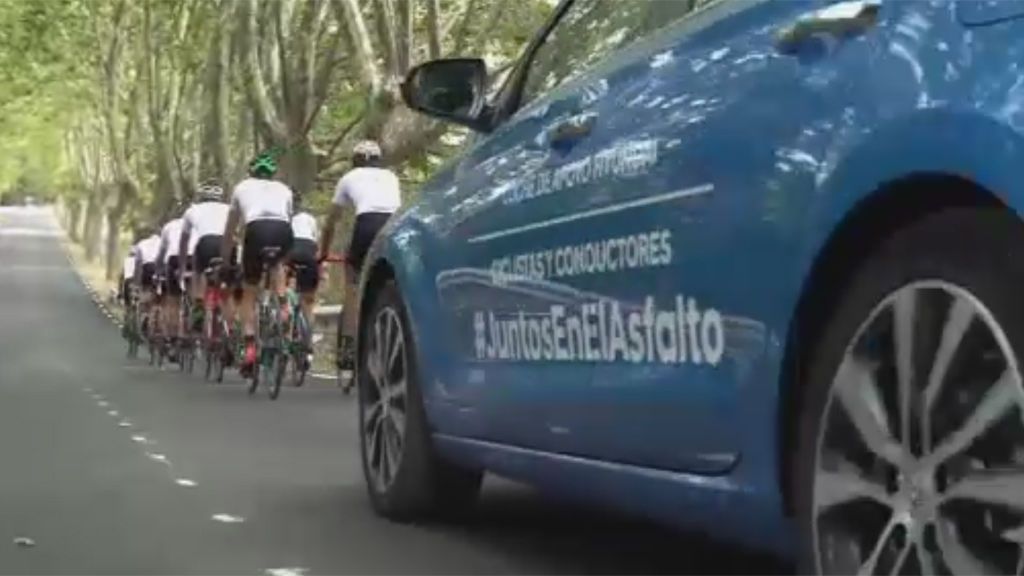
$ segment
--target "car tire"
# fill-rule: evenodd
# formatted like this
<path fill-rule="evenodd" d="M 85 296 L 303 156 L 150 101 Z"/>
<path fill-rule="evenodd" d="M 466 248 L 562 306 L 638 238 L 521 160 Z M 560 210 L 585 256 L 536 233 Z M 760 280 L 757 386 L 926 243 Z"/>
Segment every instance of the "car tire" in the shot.
<path fill-rule="evenodd" d="M 1024 284 L 1024 226 L 1014 215 L 999 209 L 951 208 L 925 217 L 892 235 L 859 266 L 845 286 L 811 351 L 802 384 L 791 491 L 795 505 L 800 539 L 799 573 L 856 573 L 869 564 L 888 573 L 901 558 L 920 570 L 924 562 L 945 564 L 947 572 L 978 572 L 982 567 L 995 569 L 1001 558 L 986 557 L 980 565 L 945 550 L 970 550 L 959 536 L 970 530 L 973 539 L 983 527 L 971 525 L 960 510 L 949 507 L 971 473 L 963 464 L 995 431 L 988 427 L 970 445 L 943 459 L 931 457 L 954 446 L 952 431 L 966 429 L 968 420 L 981 412 L 981 399 L 991 399 L 1007 374 L 1013 372 L 1019 389 L 1019 356 L 1013 351 L 1024 349 L 1024 307 L 1021 303 L 1021 288 Z M 902 449 L 894 451 L 892 444 L 871 439 L 870 430 L 892 430 L 888 438 Z M 1012 433 L 1013 445 L 1024 451 L 1024 434 Z M 857 522 L 878 528 L 851 529 L 853 514 L 859 514 Z M 914 460 L 917 472 L 892 462 Z M 953 404 L 968 412 L 953 417 Z M 971 397 L 966 409 L 960 406 L 961 397 Z M 929 402 L 932 382 L 939 382 Z M 880 420 L 890 425 L 872 428 Z"/>
<path fill-rule="evenodd" d="M 402 298 L 394 282 L 389 281 L 377 290 L 364 324 L 360 326 L 361 342 L 355 376 L 358 394 L 361 460 L 370 501 L 377 514 L 396 521 L 407 521 L 461 515 L 473 506 L 481 487 L 482 471 L 462 468 L 442 459 L 433 446 L 430 426 L 426 416 L 419 378 L 415 339 Z M 388 401 L 382 401 L 381 377 L 388 377 Z M 378 369 L 384 356 L 395 358 L 386 373 Z M 399 382 L 404 378 L 405 386 L 404 398 L 389 381 Z M 396 435 L 395 414 L 404 421 L 403 433 Z M 393 354 L 381 342 L 397 346 L 400 338 L 402 348 Z M 386 458 L 400 445 L 395 463 Z M 382 470 L 385 460 L 388 464 L 388 474 Z M 400 438 L 400 444 L 393 443 L 395 438 Z M 389 441 L 384 434 L 392 434 Z"/>

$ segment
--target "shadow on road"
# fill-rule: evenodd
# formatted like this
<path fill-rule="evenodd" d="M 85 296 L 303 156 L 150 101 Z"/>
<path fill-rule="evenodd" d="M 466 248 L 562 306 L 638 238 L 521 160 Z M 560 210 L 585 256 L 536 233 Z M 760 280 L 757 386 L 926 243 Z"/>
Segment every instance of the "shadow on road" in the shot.
<path fill-rule="evenodd" d="M 492 547 L 505 556 L 532 558 L 545 572 L 612 574 L 792 574 L 794 568 L 775 558 L 723 545 L 697 534 L 685 533 L 655 524 L 606 511 L 558 501 L 525 487 L 513 486 L 503 482 L 500 488 L 486 490 L 475 514 L 461 523 L 441 526 L 433 525 L 432 529 L 456 533 L 480 546 Z"/>

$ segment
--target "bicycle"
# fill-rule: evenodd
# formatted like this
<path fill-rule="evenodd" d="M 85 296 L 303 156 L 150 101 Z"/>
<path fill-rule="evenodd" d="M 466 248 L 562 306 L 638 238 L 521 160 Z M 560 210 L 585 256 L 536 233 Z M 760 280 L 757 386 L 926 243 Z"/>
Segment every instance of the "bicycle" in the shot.
<path fill-rule="evenodd" d="M 342 361 L 342 339 L 344 335 L 344 315 L 345 311 L 343 307 L 338 317 L 336 336 L 335 359 L 335 365 L 337 373 L 337 384 L 342 390 L 345 395 L 350 394 L 354 387 L 355 381 L 354 371 Z M 343 264 L 347 262 L 346 256 L 342 255 L 326 257 L 323 262 L 328 263 Z M 349 374 L 348 377 L 344 376 L 347 370 Z"/>
<path fill-rule="evenodd" d="M 127 357 L 133 359 L 137 358 L 140 345 L 142 341 L 142 336 L 139 316 L 140 316 L 138 299 L 133 288 L 130 288 L 126 296 L 126 302 L 123 329 L 124 336 L 128 344 Z"/>
<path fill-rule="evenodd" d="M 285 366 L 279 367 L 278 378 L 283 378 L 282 371 L 287 371 L 287 364 L 291 364 L 291 382 L 294 387 L 301 387 L 311 366 L 313 352 L 312 339 L 312 328 L 310 319 L 306 317 L 297 294 L 293 291 L 288 292 L 292 323 L 285 339 L 286 357 L 284 361 Z M 290 273 L 293 277 L 306 269 L 306 265 L 292 262 L 290 266 Z"/>
<path fill-rule="evenodd" d="M 248 391 L 250 395 L 255 393 L 259 385 L 261 366 L 275 371 L 275 377 L 270 385 L 269 397 L 276 400 L 279 396 L 284 371 L 286 367 L 286 360 L 282 360 L 286 355 L 281 353 L 283 332 L 279 313 L 281 308 L 278 295 L 271 288 L 271 262 L 276 262 L 281 252 L 281 247 L 272 246 L 263 248 L 261 252 L 262 267 L 261 274 L 261 289 L 257 304 L 257 316 L 255 340 L 256 350 L 256 361 L 252 366 Z"/>
<path fill-rule="evenodd" d="M 161 369 L 166 355 L 166 339 L 163 334 L 163 323 L 161 319 L 162 316 L 160 308 L 162 292 L 159 288 L 162 283 L 162 279 L 156 276 L 155 281 L 158 288 L 155 293 L 155 297 L 148 307 L 146 322 L 145 321 L 147 346 L 149 353 L 149 364 L 154 365 Z"/>
<path fill-rule="evenodd" d="M 220 278 L 220 271 L 223 260 L 219 257 L 215 257 L 210 260 L 210 264 L 203 272 L 207 280 L 207 284 L 203 299 L 204 307 L 204 317 L 201 342 L 200 346 L 203 352 L 205 361 L 205 377 L 207 381 L 212 379 L 218 383 L 223 382 L 225 368 L 233 364 L 233 358 L 239 355 L 239 341 L 237 337 L 239 330 L 233 330 L 223 314 L 222 302 L 231 295 L 225 295 L 226 289 L 224 283 Z M 208 324 L 204 318 L 208 315 L 209 319 Z"/>
<path fill-rule="evenodd" d="M 187 372 L 191 374 L 194 370 L 195 357 L 198 346 L 197 340 L 194 329 L 194 317 L 193 319 L 195 305 L 189 292 L 185 291 L 182 296 L 181 316 L 180 320 L 184 327 L 184 336 L 178 340 L 179 364 L 179 370 L 183 372 Z"/>

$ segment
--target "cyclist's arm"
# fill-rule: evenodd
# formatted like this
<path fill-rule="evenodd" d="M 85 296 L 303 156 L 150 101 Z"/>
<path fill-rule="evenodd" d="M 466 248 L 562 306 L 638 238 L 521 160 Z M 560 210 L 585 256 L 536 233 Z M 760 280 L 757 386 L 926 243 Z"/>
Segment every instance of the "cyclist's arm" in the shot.
<path fill-rule="evenodd" d="M 188 257 L 188 249 L 187 251 L 191 225 L 190 219 L 186 217 L 183 221 L 182 230 L 180 237 L 178 249 L 179 259 L 184 267 L 185 262 Z"/>
<path fill-rule="evenodd" d="M 321 233 L 321 239 L 319 259 L 322 260 L 326 259 L 330 252 L 335 228 L 342 215 L 343 207 L 336 204 L 332 204 L 325 223 Z"/>
<path fill-rule="evenodd" d="M 240 224 L 241 220 L 241 214 L 237 203 L 233 200 L 229 211 L 221 244 L 221 256 L 222 262 L 226 263 L 230 262 L 230 256 L 235 243 L 235 235 Z"/>
<path fill-rule="evenodd" d="M 134 255 L 135 264 L 133 272 L 133 282 L 136 286 L 141 284 L 142 270 L 143 265 L 141 252 L 137 250 Z"/>
<path fill-rule="evenodd" d="M 157 269 L 162 273 L 163 273 L 165 265 L 166 255 L 169 248 L 169 239 L 168 235 L 165 231 L 161 233 L 161 237 L 156 264 Z"/>
<path fill-rule="evenodd" d="M 333 239 L 334 231 L 338 222 L 341 218 L 343 207 L 349 203 L 348 181 L 344 175 L 337 183 L 330 210 L 322 231 L 319 259 L 322 260 L 326 259 L 329 254 Z"/>

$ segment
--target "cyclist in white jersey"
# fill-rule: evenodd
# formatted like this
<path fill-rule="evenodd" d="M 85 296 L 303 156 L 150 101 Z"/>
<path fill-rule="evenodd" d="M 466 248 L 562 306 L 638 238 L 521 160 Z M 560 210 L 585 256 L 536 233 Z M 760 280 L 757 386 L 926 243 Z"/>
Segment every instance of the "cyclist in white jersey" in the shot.
<path fill-rule="evenodd" d="M 136 241 L 122 261 L 122 266 L 118 284 L 118 298 L 123 304 L 127 308 L 130 302 L 130 297 L 135 292 L 133 288 L 135 275 L 137 243 L 143 238 L 141 230 L 137 230 L 135 236 Z"/>
<path fill-rule="evenodd" d="M 401 195 L 399 179 L 393 172 L 382 167 L 382 151 L 375 141 L 362 141 L 354 147 L 352 155 L 353 168 L 339 180 L 321 240 L 320 261 L 327 258 L 333 238 L 333 232 L 345 206 L 351 203 L 356 215 L 355 222 L 346 257 L 346 285 L 341 327 L 338 332 L 338 368 L 343 369 L 352 369 L 354 362 L 354 346 L 358 315 L 358 281 L 366 254 L 377 235 L 391 217 L 401 206 Z"/>
<path fill-rule="evenodd" d="M 237 184 L 233 191 L 230 206 L 230 210 L 221 249 L 221 256 L 225 262 L 229 261 L 239 223 L 244 225 L 242 249 L 242 265 L 243 291 L 240 312 L 246 343 L 242 367 L 243 374 L 247 373 L 256 362 L 255 336 L 255 302 L 265 258 L 269 258 L 267 248 L 276 248 L 276 254 L 268 262 L 273 288 L 281 298 L 282 305 L 286 310 L 286 277 L 281 264 L 291 249 L 293 238 L 290 221 L 292 213 L 292 191 L 288 186 L 272 179 L 277 170 L 277 163 L 272 155 L 265 153 L 254 158 L 249 167 L 250 176 Z"/>
<path fill-rule="evenodd" d="M 230 209 L 229 205 L 224 201 L 224 189 L 216 182 L 211 180 L 200 185 L 197 196 L 198 201 L 188 208 L 183 217 L 183 224 L 179 250 L 188 248 L 193 275 L 189 287 L 194 302 L 198 303 L 203 301 L 206 293 L 206 272 L 214 258 L 220 256 L 222 240 Z M 233 323 L 233 303 L 230 297 L 223 302 L 223 314 L 229 326 Z M 230 270 L 234 260 L 233 256 L 231 261 L 223 262 L 224 270 Z M 221 278 L 230 285 L 230 273 L 222 273 Z M 205 317 L 209 322 L 211 309 L 207 308 Z"/>
<path fill-rule="evenodd" d="M 143 331 L 145 332 L 152 304 L 158 301 L 158 287 L 155 280 L 160 244 L 160 236 L 155 233 L 155 229 L 151 226 L 147 226 L 143 232 L 144 238 L 133 246 L 131 253 L 135 260 L 133 272 L 133 282 L 140 294 L 140 309 L 143 319 Z"/>
<path fill-rule="evenodd" d="M 319 233 L 317 222 L 314 216 L 301 207 L 301 196 L 295 194 L 293 202 L 295 213 L 291 221 L 294 242 L 289 257 L 289 262 L 295 269 L 295 286 L 300 298 L 300 306 L 307 321 L 312 322 L 316 295 L 320 280 L 319 267 L 317 256 Z"/>
<path fill-rule="evenodd" d="M 179 256 L 180 241 L 183 225 L 183 220 L 180 216 L 183 211 L 184 205 L 179 203 L 175 207 L 173 212 L 176 216 L 164 225 L 161 232 L 160 249 L 158 264 L 162 269 L 164 278 L 162 304 L 162 316 L 163 324 L 175 338 L 174 343 L 178 342 L 183 335 L 183 327 L 180 316 L 181 298 L 183 292 L 182 273 L 184 269 L 184 258 Z M 169 359 L 173 362 L 176 358 L 177 344 L 170 347 Z"/>

